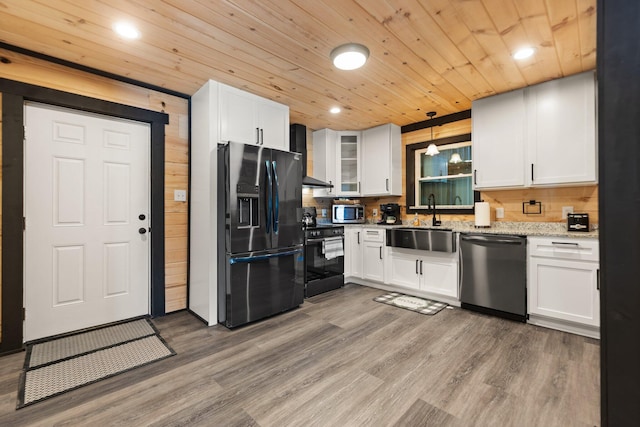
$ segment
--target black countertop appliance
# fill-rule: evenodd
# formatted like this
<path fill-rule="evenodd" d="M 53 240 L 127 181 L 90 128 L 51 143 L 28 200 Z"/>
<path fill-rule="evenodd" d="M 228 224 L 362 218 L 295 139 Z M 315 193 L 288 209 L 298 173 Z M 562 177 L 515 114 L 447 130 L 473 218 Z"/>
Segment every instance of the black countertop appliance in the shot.
<path fill-rule="evenodd" d="M 400 206 L 395 203 L 390 203 L 386 204 L 380 204 L 381 219 L 377 224 L 394 225 L 401 225 L 402 223 L 400 211 Z"/>

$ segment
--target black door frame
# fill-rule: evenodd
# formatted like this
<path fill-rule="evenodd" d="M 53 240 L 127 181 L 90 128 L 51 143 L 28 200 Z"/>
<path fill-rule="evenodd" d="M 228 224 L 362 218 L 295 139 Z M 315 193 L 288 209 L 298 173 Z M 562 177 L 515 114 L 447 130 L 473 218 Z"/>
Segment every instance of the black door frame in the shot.
<path fill-rule="evenodd" d="M 636 0 L 597 0 L 597 21 L 598 131 L 599 151 L 600 283 L 601 306 L 601 426 L 636 426 L 640 417 L 638 398 L 640 394 L 640 311 L 638 307 L 640 292 L 638 281 L 640 274 L 640 214 L 640 181 L 636 162 L 640 155 L 640 45 L 637 40 L 640 36 L 637 20 L 640 15 L 640 3 Z"/>
<path fill-rule="evenodd" d="M 48 88 L 0 78 L 0 92 L 2 96 L 2 332 L 0 344 L 0 354 L 21 350 L 23 346 L 23 274 L 24 262 L 23 247 L 24 147 L 24 102 L 30 101 L 149 123 L 151 128 L 150 166 L 151 210 L 151 229 L 152 233 L 150 256 L 151 316 L 161 316 L 165 314 L 165 267 L 164 210 L 164 193 L 165 125 L 169 123 L 168 114 L 125 105 Z"/>

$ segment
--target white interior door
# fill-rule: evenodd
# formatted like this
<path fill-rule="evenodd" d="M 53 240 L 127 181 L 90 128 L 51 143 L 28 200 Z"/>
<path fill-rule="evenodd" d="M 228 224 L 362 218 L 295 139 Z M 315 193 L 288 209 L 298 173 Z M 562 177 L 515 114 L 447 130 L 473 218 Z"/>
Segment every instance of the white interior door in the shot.
<path fill-rule="evenodd" d="M 38 104 L 28 103 L 25 107 L 25 307 L 24 340 L 28 341 L 149 313 L 149 264 L 150 236 L 147 232 L 150 222 L 149 182 L 150 128 L 148 124 L 95 115 Z"/>

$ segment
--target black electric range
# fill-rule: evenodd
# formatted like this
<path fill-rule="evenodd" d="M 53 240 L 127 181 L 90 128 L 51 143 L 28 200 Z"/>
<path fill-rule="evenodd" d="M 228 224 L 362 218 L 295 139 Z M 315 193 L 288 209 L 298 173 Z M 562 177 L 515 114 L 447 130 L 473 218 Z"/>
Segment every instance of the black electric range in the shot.
<path fill-rule="evenodd" d="M 305 297 L 309 297 L 333 290 L 344 286 L 344 226 L 322 223 L 314 226 L 308 226 L 304 228 L 305 266 L 304 276 L 305 286 Z"/>

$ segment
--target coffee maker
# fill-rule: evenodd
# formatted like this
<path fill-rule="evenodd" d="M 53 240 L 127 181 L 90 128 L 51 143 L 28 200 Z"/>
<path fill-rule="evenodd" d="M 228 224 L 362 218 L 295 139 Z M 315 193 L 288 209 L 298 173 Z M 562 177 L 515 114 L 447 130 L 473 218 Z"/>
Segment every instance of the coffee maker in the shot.
<path fill-rule="evenodd" d="M 381 219 L 377 224 L 394 225 L 402 224 L 400 213 L 400 206 L 395 203 L 391 203 L 387 204 L 380 204 Z"/>
<path fill-rule="evenodd" d="M 315 207 L 302 207 L 302 220 L 303 228 L 307 229 L 308 228 L 313 228 L 317 226 L 316 217 L 317 219 L 317 212 Z"/>

